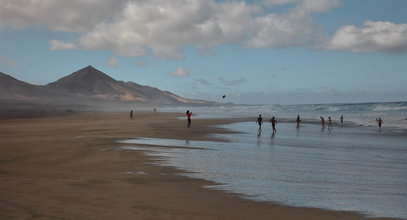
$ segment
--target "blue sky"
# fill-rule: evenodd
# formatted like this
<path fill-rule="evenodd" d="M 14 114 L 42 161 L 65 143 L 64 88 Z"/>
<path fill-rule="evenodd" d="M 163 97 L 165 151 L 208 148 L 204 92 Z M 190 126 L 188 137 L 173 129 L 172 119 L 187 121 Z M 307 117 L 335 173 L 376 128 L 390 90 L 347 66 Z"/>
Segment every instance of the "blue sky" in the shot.
<path fill-rule="evenodd" d="M 152 86 L 188 98 L 248 104 L 288 104 L 389 101 L 407 101 L 407 0 L 255 0 L 247 1 L 181 0 L 168 1 L 164 0 L 90 0 L 86 1 L 76 0 L 69 1 L 57 0 L 2 0 L 0 4 L 0 71 L 27 82 L 43 85 L 56 80 L 90 64 L 116 79 Z M 227 95 L 226 99 L 220 98 L 223 94 Z"/>

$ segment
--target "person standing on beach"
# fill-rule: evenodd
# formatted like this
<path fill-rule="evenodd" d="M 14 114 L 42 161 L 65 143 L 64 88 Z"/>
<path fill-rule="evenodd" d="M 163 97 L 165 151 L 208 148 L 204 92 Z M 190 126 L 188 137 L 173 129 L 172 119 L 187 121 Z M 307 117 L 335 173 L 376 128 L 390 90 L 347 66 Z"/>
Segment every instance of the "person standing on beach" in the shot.
<path fill-rule="evenodd" d="M 130 119 L 133 119 L 133 111 L 131 109 L 130 114 Z"/>
<path fill-rule="evenodd" d="M 296 124 L 297 122 L 297 128 L 301 127 L 300 126 L 301 118 L 300 120 L 300 115 L 297 115 Z"/>
<path fill-rule="evenodd" d="M 342 114 L 340 117 L 341 126 L 342 125 L 344 120 L 344 116 Z"/>
<path fill-rule="evenodd" d="M 261 130 L 262 122 L 263 124 L 262 115 L 260 114 L 256 121 L 256 124 L 257 122 L 259 126 L 259 130 Z"/>
<path fill-rule="evenodd" d="M 331 129 L 332 129 L 332 122 L 331 117 L 328 117 L 328 128 Z"/>
<path fill-rule="evenodd" d="M 325 122 L 324 117 L 321 116 L 321 118 L 320 116 L 322 128 L 325 128 Z"/>
<path fill-rule="evenodd" d="M 380 129 L 383 122 L 381 118 L 380 117 L 376 120 L 377 122 Z"/>
<path fill-rule="evenodd" d="M 277 121 L 274 116 L 270 119 L 270 121 L 272 125 L 272 132 L 275 133 L 276 132 L 276 128 L 275 127 L 277 123 Z"/>
<path fill-rule="evenodd" d="M 187 127 L 190 128 L 191 126 L 191 119 L 192 111 L 191 113 L 188 109 L 186 112 L 187 120 Z"/>

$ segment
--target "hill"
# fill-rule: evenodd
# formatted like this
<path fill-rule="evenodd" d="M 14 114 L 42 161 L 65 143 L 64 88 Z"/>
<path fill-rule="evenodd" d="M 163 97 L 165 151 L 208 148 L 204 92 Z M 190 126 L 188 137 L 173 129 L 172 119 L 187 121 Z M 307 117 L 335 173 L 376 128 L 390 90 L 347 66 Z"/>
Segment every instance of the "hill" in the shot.
<path fill-rule="evenodd" d="M 51 103 L 55 105 L 61 105 L 68 106 L 71 104 L 86 106 L 90 108 L 96 109 L 109 107 L 109 110 L 116 108 L 116 109 L 143 106 L 141 107 L 154 106 L 169 106 L 192 105 L 215 105 L 218 103 L 201 100 L 194 100 L 181 97 L 167 91 L 163 91 L 153 87 L 140 85 L 134 82 L 125 82 L 116 80 L 91 66 L 88 66 L 75 72 L 56 81 L 43 86 L 33 85 L 16 79 L 4 73 L 0 73 L 0 99 L 3 103 L 8 102 L 17 103 L 21 102 L 40 103 Z"/>

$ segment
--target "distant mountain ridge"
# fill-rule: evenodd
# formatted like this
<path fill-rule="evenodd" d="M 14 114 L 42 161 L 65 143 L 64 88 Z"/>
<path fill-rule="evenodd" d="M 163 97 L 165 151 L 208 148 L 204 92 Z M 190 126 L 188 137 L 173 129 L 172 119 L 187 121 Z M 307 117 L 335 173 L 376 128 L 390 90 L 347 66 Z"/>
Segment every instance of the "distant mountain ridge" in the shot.
<path fill-rule="evenodd" d="M 167 91 L 163 91 L 153 87 L 140 85 L 133 82 L 128 82 L 118 81 L 91 66 L 88 66 L 75 72 L 56 81 L 43 86 L 33 85 L 16 79 L 4 73 L 0 73 L 0 100 L 44 102 L 71 103 L 89 105 L 95 105 L 100 106 L 104 104 L 114 103 L 116 105 L 124 104 L 128 106 L 132 104 L 147 105 L 214 105 L 217 103 L 201 100 L 196 100 L 184 98 Z"/>

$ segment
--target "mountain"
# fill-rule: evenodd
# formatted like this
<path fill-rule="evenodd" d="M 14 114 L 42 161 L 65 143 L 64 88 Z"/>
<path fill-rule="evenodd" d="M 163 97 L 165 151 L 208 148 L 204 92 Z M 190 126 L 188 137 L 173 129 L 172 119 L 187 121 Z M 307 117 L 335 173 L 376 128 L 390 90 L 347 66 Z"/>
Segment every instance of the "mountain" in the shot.
<path fill-rule="evenodd" d="M 167 91 L 162 91 L 156 88 L 147 86 L 143 86 L 133 82 L 128 82 L 118 81 L 91 66 L 88 66 L 69 75 L 47 85 L 46 87 L 60 94 L 69 94 L 80 97 L 84 97 L 104 100 L 127 101 L 132 101 L 144 103 L 165 104 L 187 104 L 208 103 L 210 102 L 195 100 L 185 99 Z"/>
<path fill-rule="evenodd" d="M 39 99 L 37 98 L 46 94 L 46 89 L 40 86 L 36 86 L 16 79 L 4 73 L 0 72 L 0 99 L 15 100 L 34 100 Z"/>
<path fill-rule="evenodd" d="M 43 86 L 39 86 L 20 81 L 3 73 L 0 73 L 0 99 L 7 100 L 12 100 L 60 103 L 73 103 L 99 107 L 105 105 L 113 104 L 117 106 L 123 105 L 128 106 L 133 104 L 138 105 L 150 106 L 171 105 L 213 105 L 217 103 L 200 100 L 187 99 L 176 95 L 167 91 L 163 91 L 153 87 L 140 85 L 133 82 L 128 82 L 118 81 L 91 66 L 88 66 L 75 72 L 56 81 Z"/>
<path fill-rule="evenodd" d="M 52 89 L 56 91 L 69 93 L 73 95 L 90 95 L 115 93 L 116 92 L 113 88 L 117 82 L 117 81 L 100 71 L 96 69 L 91 66 L 89 66 L 73 73 L 54 82 L 48 84 L 47 87 Z"/>

